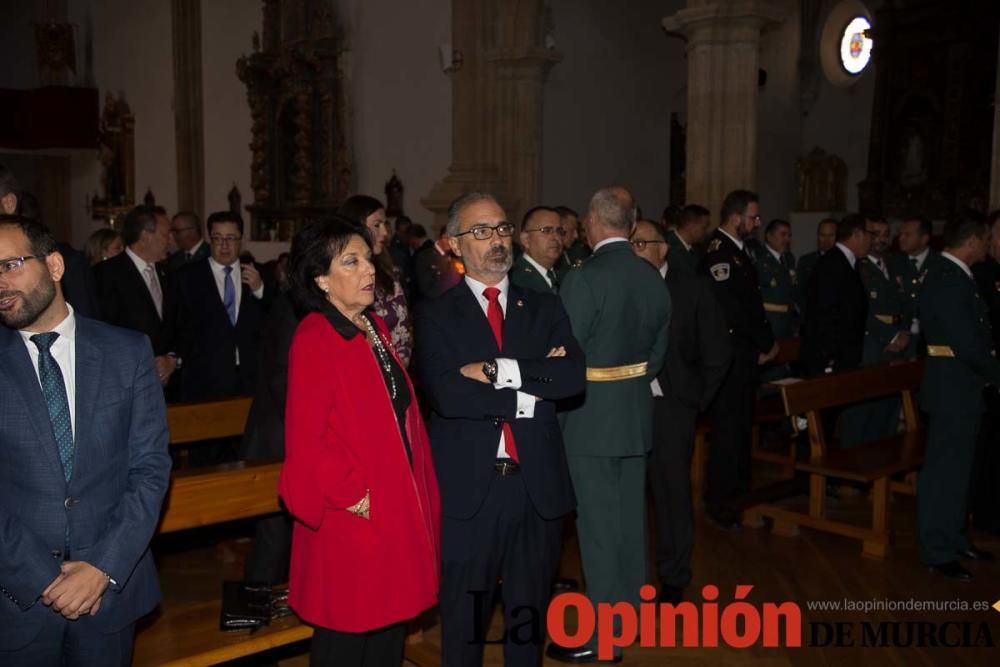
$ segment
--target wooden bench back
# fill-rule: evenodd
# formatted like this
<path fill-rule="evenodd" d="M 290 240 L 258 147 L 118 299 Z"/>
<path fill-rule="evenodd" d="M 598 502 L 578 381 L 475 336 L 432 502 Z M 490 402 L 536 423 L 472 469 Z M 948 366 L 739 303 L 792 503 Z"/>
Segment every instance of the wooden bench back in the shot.
<path fill-rule="evenodd" d="M 238 436 L 243 434 L 252 399 L 248 396 L 232 399 L 193 403 L 182 403 L 167 405 L 167 416 L 171 445 L 178 445 L 213 439 Z"/>
<path fill-rule="evenodd" d="M 768 364 L 777 365 L 798 362 L 800 355 L 800 337 L 784 337 L 776 339 L 779 349 L 777 356 Z"/>
<path fill-rule="evenodd" d="M 924 362 L 920 359 L 852 370 L 818 376 L 783 385 L 782 393 L 787 416 L 801 415 L 810 412 L 914 391 L 918 389 L 922 378 Z"/>
<path fill-rule="evenodd" d="M 280 510 L 278 498 L 278 479 L 281 467 L 281 462 L 238 462 L 174 473 L 165 502 L 159 532 L 167 533 L 275 513 Z"/>

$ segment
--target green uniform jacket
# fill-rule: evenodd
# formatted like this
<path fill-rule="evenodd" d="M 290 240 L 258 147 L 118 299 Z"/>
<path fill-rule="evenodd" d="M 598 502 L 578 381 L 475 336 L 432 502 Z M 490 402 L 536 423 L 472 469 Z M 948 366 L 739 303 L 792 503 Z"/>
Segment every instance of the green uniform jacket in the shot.
<path fill-rule="evenodd" d="M 983 407 L 982 391 L 987 384 L 1000 385 L 1000 363 L 995 356 L 987 306 L 980 297 L 976 284 L 960 267 L 946 257 L 938 255 L 927 259 L 923 267 L 926 271 L 919 294 L 919 308 L 922 330 L 929 346 L 948 346 L 955 357 L 930 356 L 927 360 L 921 390 L 921 403 L 930 414 L 963 414 L 978 419 Z"/>
<path fill-rule="evenodd" d="M 693 246 L 689 251 L 674 229 L 667 231 L 666 239 L 669 243 L 670 249 L 668 256 L 670 271 L 673 277 L 682 278 L 693 277 L 699 273 L 698 269 L 702 254 L 699 249 Z"/>
<path fill-rule="evenodd" d="M 523 255 L 513 262 L 509 275 L 512 282 L 520 287 L 533 290 L 537 292 L 554 294 L 558 292 L 555 286 L 551 287 L 544 277 Z"/>
<path fill-rule="evenodd" d="M 906 357 L 905 351 L 897 353 L 886 352 L 885 348 L 900 331 L 909 331 L 910 323 L 902 292 L 894 279 L 885 275 L 872 260 L 866 257 L 859 260 L 858 269 L 869 300 L 862 365 L 871 366 Z"/>
<path fill-rule="evenodd" d="M 929 266 L 933 258 L 938 254 L 934 250 L 930 250 L 919 270 L 906 253 L 898 252 L 889 256 L 886 260 L 890 275 L 896 282 L 904 296 L 904 312 L 909 321 L 919 317 L 918 297 L 924 272 Z"/>
<path fill-rule="evenodd" d="M 784 253 L 784 265 L 775 259 L 765 244 L 756 245 L 751 257 L 755 263 L 763 303 L 767 319 L 770 324 L 775 337 L 790 337 L 795 335 L 799 326 L 798 307 L 798 293 L 796 281 L 794 256 L 789 252 Z"/>
<path fill-rule="evenodd" d="M 650 383 L 663 365 L 667 344 L 671 309 L 669 291 L 659 273 L 645 261 L 636 256 L 628 242 L 614 242 L 603 246 L 568 276 L 560 291 L 574 334 L 584 351 L 588 368 L 605 368 L 648 362 L 647 375 L 616 381 L 588 382 L 582 404 L 564 415 L 563 426 L 564 442 L 569 456 L 617 457 L 643 455 L 652 448 L 652 398 Z"/>

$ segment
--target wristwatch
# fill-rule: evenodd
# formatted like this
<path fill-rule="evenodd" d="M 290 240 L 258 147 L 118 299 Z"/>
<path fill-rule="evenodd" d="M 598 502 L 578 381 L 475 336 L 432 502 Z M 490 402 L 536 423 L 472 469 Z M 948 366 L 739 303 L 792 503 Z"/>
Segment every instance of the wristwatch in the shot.
<path fill-rule="evenodd" d="M 498 374 L 498 363 L 494 360 L 483 362 L 482 370 L 485 376 L 490 383 L 496 383 Z"/>

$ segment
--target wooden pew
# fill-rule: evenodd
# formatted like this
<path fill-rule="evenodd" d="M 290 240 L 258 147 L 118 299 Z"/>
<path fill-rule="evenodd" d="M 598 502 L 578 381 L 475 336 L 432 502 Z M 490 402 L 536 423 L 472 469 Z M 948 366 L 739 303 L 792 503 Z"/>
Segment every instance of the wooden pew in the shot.
<path fill-rule="evenodd" d="M 133 661 L 134 667 L 165 666 L 169 667 L 214 665 L 309 639 L 313 630 L 293 615 L 272 621 L 271 626 L 254 631 L 221 632 L 218 626 L 221 608 L 221 586 L 220 582 L 210 601 L 175 607 L 163 607 L 155 615 L 141 621 L 137 632 Z M 275 462 L 241 462 L 174 472 L 157 533 L 164 534 L 268 515 L 280 511 L 277 487 L 281 463 Z M 247 397 L 224 401 L 170 405 L 167 410 L 172 446 L 208 439 L 242 435 L 250 401 Z M 429 644 L 421 644 L 419 632 L 409 637 L 406 648 L 406 658 L 421 667 L 440 666 L 440 658 Z"/>
<path fill-rule="evenodd" d="M 758 396 L 755 406 L 752 430 L 752 454 L 755 459 L 776 463 L 782 466 L 785 478 L 794 475 L 795 450 L 794 442 L 790 443 L 789 450 L 785 453 L 761 451 L 759 447 L 761 425 L 781 421 L 785 416 L 784 406 L 779 392 Z M 707 463 L 709 446 L 707 441 L 710 425 L 706 415 L 700 414 L 698 420 L 691 465 L 691 475 L 693 502 L 694 506 L 701 506 L 705 488 L 705 474 Z M 800 339 L 796 337 L 778 339 L 779 353 L 770 365 L 794 363 L 798 360 L 800 351 Z"/>
<path fill-rule="evenodd" d="M 767 516 L 773 520 L 775 533 L 796 535 L 799 525 L 861 540 L 863 544 L 863 554 L 878 558 L 886 557 L 891 541 L 888 510 L 890 494 L 898 488 L 891 483 L 894 475 L 913 475 L 922 465 L 925 438 L 914 396 L 922 379 L 923 361 L 917 360 L 854 370 L 783 384 L 781 392 L 786 416 L 806 415 L 810 447 L 810 459 L 795 464 L 795 468 L 810 475 L 808 513 L 794 511 L 782 506 L 765 504 L 751 508 L 746 512 L 745 521 L 752 524 Z M 832 448 L 827 444 L 821 414 L 822 410 L 895 395 L 901 395 L 904 419 L 904 431 L 894 436 L 845 450 Z M 871 525 L 867 527 L 832 520 L 826 514 L 827 482 L 832 479 L 872 485 L 872 508 Z"/>

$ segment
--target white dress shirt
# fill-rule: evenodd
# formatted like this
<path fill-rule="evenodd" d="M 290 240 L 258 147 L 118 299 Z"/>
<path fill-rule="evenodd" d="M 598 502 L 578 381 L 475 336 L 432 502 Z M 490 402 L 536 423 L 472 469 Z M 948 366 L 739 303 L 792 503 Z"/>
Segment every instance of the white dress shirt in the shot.
<path fill-rule="evenodd" d="M 836 247 L 840 249 L 844 253 L 847 258 L 852 269 L 855 269 L 857 259 L 854 253 L 845 245 L 843 243 L 837 242 Z"/>
<path fill-rule="evenodd" d="M 63 321 L 52 330 L 60 335 L 52 344 L 50 351 L 62 374 L 70 413 L 71 427 L 75 438 L 76 429 L 75 424 L 76 409 L 75 396 L 75 338 L 76 328 L 74 310 L 67 302 L 69 314 Z M 21 329 L 19 332 L 23 339 L 40 384 L 39 359 L 39 349 L 29 338 L 39 332 Z"/>
<path fill-rule="evenodd" d="M 736 244 L 738 248 L 742 251 L 744 250 L 744 243 L 742 240 L 738 239 L 730 234 L 724 229 L 720 226 L 717 230 L 726 236 Z"/>
<path fill-rule="evenodd" d="M 657 379 L 659 378 L 654 377 L 650 382 L 650 386 L 653 397 L 665 397 L 661 386 Z M 665 261 L 659 269 L 660 276 L 665 280 L 668 272 L 668 262 Z"/>
<path fill-rule="evenodd" d="M 774 258 L 780 265 L 782 261 L 781 254 L 773 248 L 765 241 L 764 245 L 773 258 Z"/>
<path fill-rule="evenodd" d="M 917 270 L 921 269 L 925 260 L 928 257 L 930 248 L 929 247 L 924 249 L 920 254 L 914 256 L 910 256 L 909 259 L 916 259 L 916 266 Z"/>
<path fill-rule="evenodd" d="M 242 290 L 241 269 L 241 265 L 239 261 L 235 261 L 232 265 L 231 280 L 232 278 L 235 295 L 235 319 L 238 321 L 240 309 Z M 220 299 L 225 305 L 225 298 L 224 294 L 225 286 L 225 265 L 218 262 L 213 258 L 209 257 L 208 262 L 213 274 Z M 253 296 L 258 299 L 263 298 L 264 288 L 263 284 L 257 289 L 252 292 Z M 235 352 L 235 360 L 236 366 L 240 366 L 240 356 L 238 346 Z"/>
<path fill-rule="evenodd" d="M 151 280 L 156 283 L 162 299 L 163 292 L 162 285 L 159 281 L 158 273 L 155 264 L 147 262 L 136 254 L 130 248 L 126 247 L 125 251 L 128 256 L 136 267 L 146 285 L 151 297 L 155 303 L 152 287 L 149 283 L 148 275 L 152 276 Z M 147 275 L 147 267 L 152 267 L 152 273 Z M 162 320 L 162 312 L 160 316 Z"/>
<path fill-rule="evenodd" d="M 497 379 L 493 386 L 497 389 L 510 389 L 517 392 L 517 418 L 533 418 L 536 398 L 532 395 L 519 391 L 522 383 L 518 361 L 507 358 L 497 358 Z M 488 311 L 489 301 L 483 294 L 488 286 L 466 275 L 464 279 L 482 308 L 484 314 L 488 319 Z M 499 304 L 506 318 L 507 306 L 507 299 L 510 283 L 507 276 L 495 286 L 500 292 L 498 299 Z M 505 437 L 501 431 L 497 455 L 498 458 L 509 458 L 505 446 Z"/>

